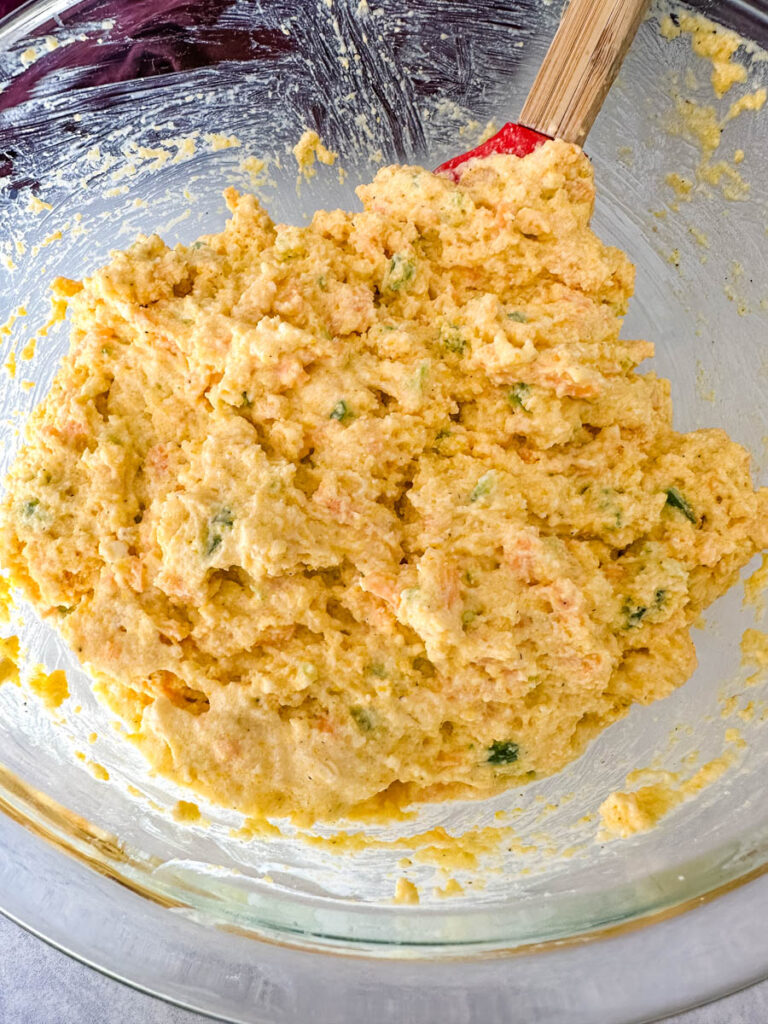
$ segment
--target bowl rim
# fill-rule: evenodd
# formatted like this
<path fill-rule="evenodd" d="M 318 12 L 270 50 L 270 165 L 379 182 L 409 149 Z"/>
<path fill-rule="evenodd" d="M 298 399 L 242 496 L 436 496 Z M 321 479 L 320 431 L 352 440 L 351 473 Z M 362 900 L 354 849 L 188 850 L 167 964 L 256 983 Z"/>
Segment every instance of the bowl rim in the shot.
<path fill-rule="evenodd" d="M 722 997 L 768 977 L 768 871 L 764 868 L 678 907 L 580 936 L 467 957 L 457 961 L 408 956 L 406 949 L 390 960 L 362 950 L 315 949 L 230 926 L 213 925 L 188 908 L 148 897 L 127 877 L 74 852 L 9 813 L 0 814 L 0 883 L 4 896 L 0 913 L 69 956 L 122 983 L 183 1008 L 237 1024 L 306 1019 L 277 1012 L 281 1004 L 297 1004 L 309 997 L 316 1024 L 346 1024 L 381 1006 L 405 1019 L 429 1019 L 410 1015 L 416 990 L 425 993 L 447 1023 L 478 1019 L 503 997 L 512 1021 L 555 1024 L 564 1005 L 552 993 L 567 993 L 568 1020 L 574 1023 L 650 1021 Z M 269 995 L 270 1006 L 232 992 L 232 969 L 246 990 Z M 190 987 L 190 966 L 215 965 Z M 41 884 L 19 884 L 22 878 L 39 880 Z M 453 1004 L 465 1015 L 451 1016 Z"/>

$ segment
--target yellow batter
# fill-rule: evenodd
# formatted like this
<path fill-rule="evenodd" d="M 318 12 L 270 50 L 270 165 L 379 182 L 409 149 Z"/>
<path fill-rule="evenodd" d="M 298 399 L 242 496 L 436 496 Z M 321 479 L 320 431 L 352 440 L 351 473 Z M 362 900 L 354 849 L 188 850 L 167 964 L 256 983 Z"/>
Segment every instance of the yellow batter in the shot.
<path fill-rule="evenodd" d="M 720 431 L 673 432 L 668 382 L 634 372 L 653 345 L 618 338 L 634 275 L 624 254 L 601 244 L 588 227 L 594 194 L 591 164 L 577 147 L 550 142 L 525 159 L 497 156 L 468 168 L 458 185 L 415 167 L 387 167 L 359 192 L 363 213 L 318 212 L 308 228 L 274 225 L 253 197 L 226 193 L 233 216 L 223 232 L 171 250 L 157 237 L 143 238 L 82 284 L 60 282 L 59 292 L 71 295 L 72 343 L 49 396 L 32 418 L 28 442 L 12 470 L 3 514 L 1 558 L 23 590 L 91 667 L 103 697 L 130 723 L 133 739 L 159 771 L 245 813 L 331 818 L 420 799 L 483 796 L 559 770 L 633 704 L 662 698 L 689 676 L 696 662 L 688 627 L 766 541 L 766 492 L 753 492 L 747 453 Z"/>

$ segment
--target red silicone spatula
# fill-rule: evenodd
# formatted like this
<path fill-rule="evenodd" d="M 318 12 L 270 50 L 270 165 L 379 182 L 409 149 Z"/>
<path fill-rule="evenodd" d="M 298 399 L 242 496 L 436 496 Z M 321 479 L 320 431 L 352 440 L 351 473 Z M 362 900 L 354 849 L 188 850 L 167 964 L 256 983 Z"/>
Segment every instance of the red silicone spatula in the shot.
<path fill-rule="evenodd" d="M 586 138 L 649 4 L 649 0 L 570 0 L 561 22 L 521 112 L 520 123 L 507 123 L 493 136 L 477 147 L 445 162 L 435 171 L 457 179 L 466 161 L 499 153 L 525 156 L 550 138 L 558 138 L 581 145 Z"/>

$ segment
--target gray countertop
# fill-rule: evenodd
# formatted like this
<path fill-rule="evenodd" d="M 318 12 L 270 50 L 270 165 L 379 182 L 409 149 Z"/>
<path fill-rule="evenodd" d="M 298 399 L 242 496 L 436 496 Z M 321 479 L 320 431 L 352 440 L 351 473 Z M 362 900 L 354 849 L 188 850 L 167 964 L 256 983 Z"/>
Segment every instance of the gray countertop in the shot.
<path fill-rule="evenodd" d="M 70 959 L 0 916 L 0 1010 L 1 1024 L 203 1024 L 208 1018 L 169 1005 L 124 986 Z M 768 1019 L 768 981 L 713 1004 L 667 1019 L 667 1024 L 764 1024 Z"/>

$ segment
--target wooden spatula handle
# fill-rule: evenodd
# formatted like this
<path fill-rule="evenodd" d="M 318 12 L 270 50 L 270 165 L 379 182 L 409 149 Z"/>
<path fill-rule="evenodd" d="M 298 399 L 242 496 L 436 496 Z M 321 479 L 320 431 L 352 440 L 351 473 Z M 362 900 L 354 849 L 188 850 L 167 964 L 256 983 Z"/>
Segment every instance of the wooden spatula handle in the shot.
<path fill-rule="evenodd" d="M 649 4 L 649 0 L 570 0 L 558 30 L 548 51 L 521 113 L 520 121 L 523 125 L 553 137 L 580 144 L 584 142 Z"/>

